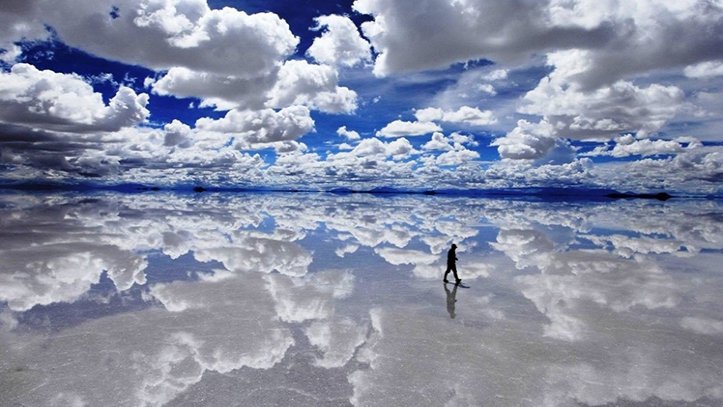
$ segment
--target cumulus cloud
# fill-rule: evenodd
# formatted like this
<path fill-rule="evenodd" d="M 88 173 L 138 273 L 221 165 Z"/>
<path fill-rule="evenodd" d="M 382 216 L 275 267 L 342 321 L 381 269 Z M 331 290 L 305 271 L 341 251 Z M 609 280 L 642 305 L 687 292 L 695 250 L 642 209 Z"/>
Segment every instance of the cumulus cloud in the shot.
<path fill-rule="evenodd" d="M 351 19 L 345 16 L 333 15 L 318 16 L 314 20 L 316 24 L 312 29 L 317 31 L 324 30 L 321 36 L 315 39 L 307 51 L 308 55 L 319 63 L 331 65 L 337 65 L 351 67 L 361 62 L 367 62 L 371 61 L 371 48 L 369 43 L 361 37 L 355 25 Z"/>
<path fill-rule="evenodd" d="M 338 86 L 338 72 L 331 66 L 311 64 L 300 60 L 290 60 L 266 75 L 253 78 L 221 75 L 191 70 L 186 68 L 174 67 L 152 85 L 154 92 L 160 95 L 170 95 L 180 97 L 197 97 L 202 99 L 201 106 L 213 106 L 222 110 L 237 108 L 242 109 L 283 108 L 295 105 L 302 105 L 329 113 L 352 113 L 357 107 L 356 92 L 346 87 Z"/>
<path fill-rule="evenodd" d="M 449 166 L 458 165 L 462 164 L 468 161 L 477 159 L 481 156 L 477 152 L 469 150 L 465 148 L 456 148 L 453 150 L 447 151 L 439 155 L 436 159 L 436 164 L 439 165 Z"/>
<path fill-rule="evenodd" d="M 314 126 L 314 122 L 307 107 L 303 106 L 292 106 L 280 110 L 266 109 L 258 111 L 247 111 L 231 110 L 222 118 L 217 120 L 206 118 L 199 119 L 196 123 L 196 128 L 201 131 L 230 134 L 240 137 L 239 143 L 248 143 L 252 144 L 265 143 L 288 140 L 293 140 L 312 130 Z"/>
<path fill-rule="evenodd" d="M 406 138 L 400 138 L 388 143 L 386 143 L 376 138 L 363 139 L 363 140 L 348 153 L 339 153 L 331 156 L 332 161 L 352 157 L 360 158 L 367 157 L 380 156 L 381 158 L 390 157 L 397 159 L 405 158 L 410 154 L 417 152 Z"/>
<path fill-rule="evenodd" d="M 588 49 L 593 51 L 592 62 L 578 79 L 591 86 L 613 83 L 624 76 L 655 69 L 680 67 L 718 58 L 721 49 L 715 33 L 719 31 L 721 10 L 715 5 L 695 1 L 679 3 L 651 0 L 634 6 L 613 2 L 594 5 L 587 1 L 542 1 L 531 5 L 521 1 L 494 3 L 483 1 L 425 1 L 414 5 L 416 13 L 409 13 L 410 4 L 377 0 L 357 0 L 353 6 L 359 12 L 372 15 L 375 20 L 362 24 L 362 30 L 379 54 L 373 71 L 379 76 L 404 71 L 446 67 L 453 63 L 484 58 L 507 64 L 520 64 L 540 52 L 574 49 Z M 671 50 L 666 44 L 685 43 L 686 47 Z"/>
<path fill-rule="evenodd" d="M 480 1 L 458 2 L 425 1 L 413 5 L 402 2 L 386 2 L 379 0 L 356 0 L 353 7 L 359 12 L 373 15 L 376 20 L 362 23 L 362 30 L 379 55 L 375 61 L 374 74 L 383 75 L 404 71 L 446 67 L 452 63 L 475 59 L 485 58 L 507 62 L 519 62 L 532 52 L 563 45 L 570 46 L 592 44 L 605 40 L 612 36 L 612 30 L 605 24 L 590 28 L 573 25 L 565 27 L 548 25 L 539 23 L 538 16 L 546 14 L 546 3 L 537 3 L 532 7 L 519 1 L 500 3 L 489 3 Z M 420 12 L 409 13 L 409 6 Z"/>
<path fill-rule="evenodd" d="M 154 94 L 166 96 L 185 97 L 196 97 L 202 99 L 201 106 L 212 106 L 225 110 L 233 108 L 262 108 L 267 99 L 267 94 L 277 80 L 277 70 L 271 74 L 248 79 L 234 76 L 228 76 L 196 71 L 182 67 L 172 67 L 161 78 L 151 84 Z"/>
<path fill-rule="evenodd" d="M 671 157 L 658 159 L 646 158 L 640 160 L 616 164 L 597 164 L 593 170 L 595 177 L 601 184 L 614 186 L 630 190 L 676 190 L 701 193 L 721 193 L 720 181 L 723 176 L 723 152 L 718 148 L 697 148 L 688 150 Z"/>
<path fill-rule="evenodd" d="M 23 7 L 26 24 L 48 24 L 57 31 L 62 41 L 102 57 L 166 71 L 152 86 L 155 93 L 180 97 L 197 97 L 202 99 L 201 106 L 213 106 L 222 110 L 237 109 L 285 108 L 295 104 L 332 113 L 350 113 L 356 108 L 356 93 L 347 88 L 337 86 L 338 75 L 334 67 L 310 64 L 303 61 L 285 61 L 294 51 L 299 39 L 290 32 L 287 22 L 272 13 L 249 14 L 231 7 L 211 10 L 205 0 L 185 0 L 177 2 L 125 0 L 115 3 L 112 8 L 85 0 L 75 0 L 60 7 L 47 7 L 53 11 L 34 15 L 32 11 L 39 8 L 46 2 L 39 0 L 33 2 L 37 7 Z M 331 17 L 329 33 L 338 31 L 339 22 Z"/>
<path fill-rule="evenodd" d="M 566 186 L 570 187 L 592 183 L 599 181 L 601 185 L 608 185 L 613 186 L 618 185 L 614 181 L 602 179 L 592 175 L 593 168 L 592 161 L 585 157 L 563 164 L 543 164 L 535 165 L 534 161 L 523 159 L 515 159 L 503 160 L 492 165 L 483 173 L 488 186 L 500 187 L 549 186 Z"/>
<path fill-rule="evenodd" d="M 438 132 L 442 130 L 438 125 L 432 122 L 425 122 L 419 121 L 411 122 L 399 120 L 396 120 L 389 123 L 377 132 L 377 136 L 389 137 L 418 136 L 434 132 Z"/>
<path fill-rule="evenodd" d="M 356 108 L 356 92 L 348 88 L 337 86 L 338 72 L 331 66 L 311 64 L 305 61 L 297 60 L 291 60 L 284 63 L 279 72 L 279 78 L 269 93 L 269 99 L 265 105 L 277 108 L 295 105 L 303 105 L 329 113 L 352 113 Z"/>
<path fill-rule="evenodd" d="M 422 146 L 422 149 L 427 150 L 440 150 L 445 151 L 453 149 L 452 145 L 450 143 L 451 140 L 444 135 L 443 133 L 439 132 L 434 132 L 430 140 Z"/>
<path fill-rule="evenodd" d="M 50 2 L 40 1 L 44 12 L 34 18 L 53 27 L 64 42 L 105 58 L 136 64 L 160 70 L 176 67 L 184 67 L 195 71 L 226 75 L 249 79 L 265 75 L 277 68 L 282 61 L 293 52 L 299 40 L 292 34 L 287 23 L 273 13 L 249 14 L 231 7 L 211 9 L 205 0 L 183 0 L 179 2 L 123 0 L 114 3 L 117 17 L 110 16 L 111 9 L 108 5 L 86 0 L 72 0 L 60 6 L 50 7 Z"/>
<path fill-rule="evenodd" d="M 342 126 L 337 129 L 337 135 L 344 137 L 348 140 L 353 141 L 358 140 L 361 138 L 358 132 L 353 130 L 348 130 L 346 126 Z"/>
<path fill-rule="evenodd" d="M 415 115 L 418 121 L 423 122 L 441 121 L 456 124 L 479 127 L 496 123 L 497 121 L 492 111 L 486 110 L 482 112 L 479 108 L 467 106 L 461 106 L 457 111 L 447 111 L 437 108 L 432 107 L 416 110 Z"/>
<path fill-rule="evenodd" d="M 497 146 L 500 157 L 504 159 L 523 160 L 539 160 L 548 161 L 544 158 L 550 158 L 554 161 L 564 161 L 569 162 L 574 156 L 574 151 L 567 142 L 555 137 L 552 125 L 544 120 L 538 123 L 531 123 L 525 120 L 519 120 L 516 127 L 510 132 L 503 137 L 495 139 L 490 146 Z"/>
<path fill-rule="evenodd" d="M 140 123 L 148 117 L 149 112 L 146 108 L 148 101 L 148 95 L 144 94 L 137 95 L 132 89 L 121 86 L 109 103 L 105 104 L 100 93 L 94 92 L 93 87 L 77 75 L 56 73 L 49 70 L 39 70 L 32 65 L 22 63 L 14 65 L 9 72 L 0 72 L 0 121 L 10 124 L 16 124 L 39 129 L 67 132 L 110 132 Z"/>
<path fill-rule="evenodd" d="M 723 61 L 717 60 L 719 61 L 708 61 L 693 65 L 685 67 L 684 72 L 685 76 L 692 78 L 708 78 L 720 76 L 723 76 Z"/>
<path fill-rule="evenodd" d="M 681 138 L 674 140 L 665 140 L 659 139 L 655 140 L 647 139 L 637 139 L 629 134 L 615 138 L 615 146 L 611 148 L 607 145 L 597 147 L 590 152 L 580 155 L 585 156 L 603 156 L 607 155 L 615 157 L 625 157 L 633 155 L 649 156 L 680 153 L 688 149 L 696 148 L 702 145 L 696 138 Z M 687 147 L 682 144 L 687 142 Z"/>
<path fill-rule="evenodd" d="M 555 67 L 554 71 L 540 81 L 536 88 L 528 92 L 524 97 L 520 112 L 542 116 L 550 123 L 553 134 L 569 138 L 588 138 L 615 135 L 625 132 L 635 132 L 643 137 L 659 130 L 681 109 L 684 99 L 684 93 L 679 87 L 654 84 L 641 88 L 628 81 L 621 80 L 614 83 L 590 90 L 586 90 L 576 83 L 574 78 L 586 71 L 594 60 L 590 51 L 573 50 L 548 54 L 548 63 Z"/>

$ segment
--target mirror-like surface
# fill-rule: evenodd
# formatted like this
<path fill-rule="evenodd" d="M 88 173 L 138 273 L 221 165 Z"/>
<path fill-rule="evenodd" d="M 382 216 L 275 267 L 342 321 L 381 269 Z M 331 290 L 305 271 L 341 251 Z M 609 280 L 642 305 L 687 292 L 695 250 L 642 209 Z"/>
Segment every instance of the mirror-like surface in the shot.
<path fill-rule="evenodd" d="M 648 406 L 722 405 L 723 390 L 723 210 L 715 201 L 536 202 L 418 196 L 387 196 L 312 194 L 0 194 L 0 401 L 9 406 L 553 406 L 601 405 Z M 458 244 L 458 269 L 469 289 L 441 283 L 451 242 Z"/>

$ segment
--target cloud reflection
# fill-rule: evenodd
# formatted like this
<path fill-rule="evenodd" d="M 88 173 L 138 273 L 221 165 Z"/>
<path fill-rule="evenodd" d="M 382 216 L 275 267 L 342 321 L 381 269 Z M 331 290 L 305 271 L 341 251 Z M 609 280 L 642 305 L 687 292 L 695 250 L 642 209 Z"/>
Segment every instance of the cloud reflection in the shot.
<path fill-rule="evenodd" d="M 0 399 L 31 405 L 175 405 L 206 393 L 206 405 L 227 405 L 242 396 L 251 405 L 370 405 L 568 405 L 666 401 L 719 403 L 723 397 L 723 378 L 717 366 L 723 365 L 720 262 L 723 228 L 719 204 L 709 201 L 554 203 L 438 197 L 288 194 L 137 194 L 49 195 L 0 195 L 0 340 L 6 355 L 0 363 L 1 373 L 15 384 L 0 388 Z M 136 292 L 145 305 L 104 316 L 92 312 L 95 287 L 102 285 L 105 274 L 113 284 L 110 296 Z M 452 320 L 446 292 L 439 288 L 447 247 L 453 241 L 459 246 L 460 274 L 472 287 L 456 292 Z M 52 318 L 56 331 L 43 330 L 40 318 Z M 63 311 L 83 315 L 79 322 L 70 323 Z M 247 398 L 256 390 L 266 399 Z M 274 391 L 260 382 L 275 383 Z"/>

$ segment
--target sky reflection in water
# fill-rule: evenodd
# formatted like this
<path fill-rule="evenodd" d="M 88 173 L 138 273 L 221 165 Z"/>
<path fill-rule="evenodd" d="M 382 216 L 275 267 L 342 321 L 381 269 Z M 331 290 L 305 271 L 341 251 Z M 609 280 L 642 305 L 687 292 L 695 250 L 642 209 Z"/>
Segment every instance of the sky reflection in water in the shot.
<path fill-rule="evenodd" d="M 100 194 L 0 195 L 0 399 L 11 405 L 163 406 L 170 405 L 464 406 L 469 405 L 659 405 L 720 405 L 723 398 L 723 273 L 723 211 L 713 201 L 635 201 L 554 203 L 418 196 L 319 195 L 311 194 Z M 458 270 L 470 289 L 446 290 L 440 281 L 450 243 L 458 244 Z"/>

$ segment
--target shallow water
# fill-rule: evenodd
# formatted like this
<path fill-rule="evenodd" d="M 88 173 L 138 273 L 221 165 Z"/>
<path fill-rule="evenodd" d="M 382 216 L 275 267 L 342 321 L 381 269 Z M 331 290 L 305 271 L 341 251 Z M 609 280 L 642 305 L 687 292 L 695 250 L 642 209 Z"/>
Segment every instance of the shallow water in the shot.
<path fill-rule="evenodd" d="M 722 405 L 723 390 L 723 210 L 715 201 L 540 202 L 439 197 L 308 194 L 72 194 L 0 194 L 0 404 L 12 406 L 344 406 L 425 406 Z M 458 244 L 458 269 L 469 289 L 442 285 L 441 279 L 450 243 Z"/>

